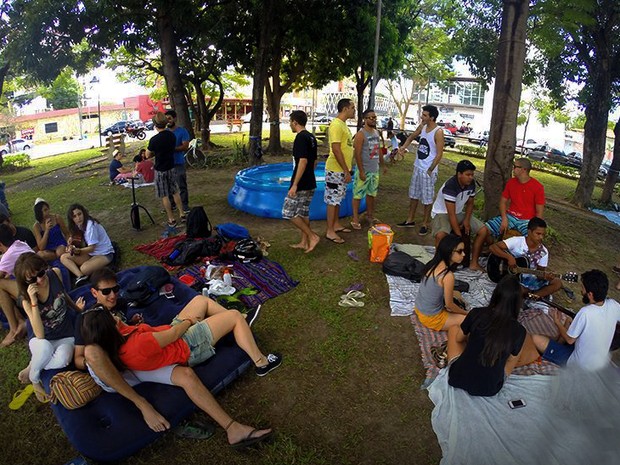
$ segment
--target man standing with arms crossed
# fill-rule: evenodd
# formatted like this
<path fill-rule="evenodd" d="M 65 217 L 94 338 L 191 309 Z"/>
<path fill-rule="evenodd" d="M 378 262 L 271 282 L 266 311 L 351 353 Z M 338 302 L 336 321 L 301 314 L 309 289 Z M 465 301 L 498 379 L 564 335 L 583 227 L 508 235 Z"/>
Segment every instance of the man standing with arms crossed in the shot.
<path fill-rule="evenodd" d="M 182 127 L 176 126 L 177 113 L 173 110 L 169 110 L 165 112 L 168 124 L 167 125 L 169 130 L 172 131 L 176 138 L 176 144 L 174 154 L 174 169 L 182 203 L 182 208 L 183 214 L 181 219 L 184 219 L 189 212 L 189 203 L 188 196 L 187 177 L 185 163 L 185 153 L 189 147 L 190 136 L 188 131 Z M 169 195 L 169 199 L 174 209 L 175 202 L 172 195 Z"/>
<path fill-rule="evenodd" d="M 359 217 L 359 209 L 362 198 L 366 197 L 367 207 L 367 218 L 370 224 L 372 224 L 379 221 L 375 217 L 375 198 L 378 192 L 379 176 L 379 166 L 383 168 L 385 174 L 385 168 L 383 156 L 380 149 L 380 134 L 376 129 L 377 117 L 373 109 L 368 109 L 363 112 L 364 125 L 354 138 L 354 153 L 357 166 L 357 170 L 354 181 L 353 212 L 353 218 L 351 223 L 351 227 L 357 230 L 361 229 L 361 225 Z"/>
<path fill-rule="evenodd" d="M 444 134 L 442 129 L 436 122 L 439 112 L 436 106 L 426 104 L 422 109 L 421 123 L 400 148 L 398 152 L 401 156 L 416 137 L 420 136 L 418 149 L 409 190 L 410 203 L 408 217 L 404 222 L 396 224 L 401 227 L 415 227 L 414 218 L 420 199 L 424 207 L 423 223 L 419 231 L 419 235 L 423 236 L 429 233 L 430 215 L 435 193 L 434 188 L 438 175 L 437 167 L 443 155 L 444 143 Z"/>
<path fill-rule="evenodd" d="M 301 239 L 298 244 L 290 245 L 294 248 L 304 249 L 306 254 L 311 252 L 319 242 L 319 236 L 310 228 L 309 209 L 316 187 L 315 170 L 317 158 L 317 142 L 315 137 L 306 130 L 307 117 L 306 113 L 300 110 L 290 112 L 290 126 L 292 131 L 297 134 L 294 141 L 293 150 L 294 167 L 289 191 L 283 206 L 282 217 L 291 221 L 301 232 Z"/>
<path fill-rule="evenodd" d="M 346 185 L 352 181 L 351 171 L 352 167 L 353 153 L 352 135 L 346 124 L 347 120 L 355 117 L 355 105 L 349 98 L 343 98 L 337 103 L 338 114 L 329 127 L 329 138 L 330 152 L 325 169 L 325 189 L 324 200 L 327 205 L 327 223 L 326 238 L 337 244 L 341 244 L 345 242 L 337 233 L 351 233 L 350 229 L 343 227 L 339 222 L 339 207 L 346 194 Z"/>

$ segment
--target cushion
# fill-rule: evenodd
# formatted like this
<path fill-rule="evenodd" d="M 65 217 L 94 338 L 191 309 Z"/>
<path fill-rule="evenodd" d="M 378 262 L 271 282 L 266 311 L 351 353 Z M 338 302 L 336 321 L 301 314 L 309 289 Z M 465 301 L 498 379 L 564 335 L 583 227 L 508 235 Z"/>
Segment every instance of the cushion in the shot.
<path fill-rule="evenodd" d="M 118 394 L 104 392 L 80 409 L 68 410 L 61 403 L 50 406 L 59 423 L 72 445 L 82 454 L 96 461 L 114 461 L 126 458 L 157 439 L 164 433 L 157 433 L 148 428 L 139 411 L 130 401 Z M 252 361 L 236 344 L 231 334 L 220 340 L 216 346 L 216 356 L 193 368 L 198 376 L 213 394 L 217 394 L 252 366 Z M 170 423 L 173 428 L 197 409 L 180 387 L 151 383 L 143 383 L 136 386 L 135 390 L 152 404 Z M 168 324 L 177 313 L 198 293 L 175 278 L 171 278 L 174 285 L 174 299 L 169 299 L 162 296 L 146 307 L 129 309 L 128 314 L 129 319 L 134 313 L 142 313 L 146 323 L 153 325 Z M 73 299 L 84 295 L 88 306 L 94 303 L 89 286 L 84 286 L 69 293 Z M 117 277 L 122 288 L 141 267 L 121 271 Z M 42 381 L 48 392 L 50 379 L 61 370 L 49 370 L 42 372 Z"/>
<path fill-rule="evenodd" d="M 50 383 L 50 401 L 54 404 L 61 403 L 66 409 L 71 410 L 82 407 L 95 398 L 102 392 L 102 389 L 89 374 L 81 371 L 64 371 L 58 373 L 51 378 Z"/>

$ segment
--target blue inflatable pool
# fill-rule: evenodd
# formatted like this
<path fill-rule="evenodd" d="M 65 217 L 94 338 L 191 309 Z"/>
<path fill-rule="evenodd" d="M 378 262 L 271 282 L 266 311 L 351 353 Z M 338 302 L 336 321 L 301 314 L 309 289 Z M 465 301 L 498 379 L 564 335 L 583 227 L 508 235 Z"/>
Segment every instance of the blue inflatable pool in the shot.
<path fill-rule="evenodd" d="M 228 195 L 228 202 L 234 208 L 257 216 L 281 219 L 281 212 L 283 203 L 289 189 L 293 167 L 292 163 L 278 163 L 263 165 L 245 169 L 238 172 L 235 178 L 235 183 Z M 326 206 L 323 199 L 325 187 L 324 177 L 325 162 L 317 163 L 315 172 L 317 183 L 317 187 L 310 208 L 310 220 L 321 220 L 326 219 Z M 347 194 L 340 207 L 340 217 L 352 216 L 353 182 L 347 185 Z M 360 208 L 360 213 L 366 210 L 365 199 L 363 199 Z"/>

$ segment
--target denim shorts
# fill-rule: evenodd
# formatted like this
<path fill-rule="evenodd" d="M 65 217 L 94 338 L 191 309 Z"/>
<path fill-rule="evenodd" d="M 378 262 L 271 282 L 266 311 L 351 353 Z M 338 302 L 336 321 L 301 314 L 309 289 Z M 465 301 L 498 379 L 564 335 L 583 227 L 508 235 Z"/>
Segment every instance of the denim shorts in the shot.
<path fill-rule="evenodd" d="M 550 340 L 548 345 L 544 353 L 542 354 L 542 358 L 555 364 L 561 366 L 565 366 L 569 358 L 574 350 L 574 345 L 562 344 L 554 340 Z"/>
<path fill-rule="evenodd" d="M 190 349 L 190 355 L 187 363 L 190 366 L 195 366 L 205 361 L 216 354 L 213 345 L 213 336 L 210 328 L 205 320 L 204 320 L 191 326 L 184 334 L 182 338 L 188 345 Z M 171 324 L 173 326 L 182 322 L 177 316 L 173 320 Z"/>

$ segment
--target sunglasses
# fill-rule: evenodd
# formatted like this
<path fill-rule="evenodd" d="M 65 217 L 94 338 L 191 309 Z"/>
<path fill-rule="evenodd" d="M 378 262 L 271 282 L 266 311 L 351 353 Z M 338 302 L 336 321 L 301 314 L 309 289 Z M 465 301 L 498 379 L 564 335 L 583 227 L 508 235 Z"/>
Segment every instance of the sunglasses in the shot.
<path fill-rule="evenodd" d="M 47 269 L 46 268 L 41 270 L 33 276 L 24 280 L 28 284 L 32 284 L 36 283 L 38 279 L 43 277 L 46 273 Z"/>
<path fill-rule="evenodd" d="M 460 254 L 464 255 L 465 254 L 465 250 L 463 249 L 455 249 L 454 252 Z"/>
<path fill-rule="evenodd" d="M 112 287 L 106 288 L 96 289 L 100 292 L 105 296 L 109 295 L 112 292 L 114 292 L 114 294 L 118 294 L 120 290 L 120 286 L 118 285 Z"/>
<path fill-rule="evenodd" d="M 514 170 L 515 169 L 520 168 L 523 168 L 521 166 L 517 165 L 513 165 Z"/>

